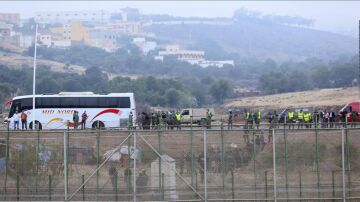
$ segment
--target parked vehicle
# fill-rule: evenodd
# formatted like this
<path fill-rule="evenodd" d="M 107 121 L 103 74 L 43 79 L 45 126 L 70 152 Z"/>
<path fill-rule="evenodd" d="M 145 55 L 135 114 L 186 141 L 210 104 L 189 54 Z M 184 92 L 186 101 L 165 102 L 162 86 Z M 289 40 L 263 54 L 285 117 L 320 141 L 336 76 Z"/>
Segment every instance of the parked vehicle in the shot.
<path fill-rule="evenodd" d="M 188 124 L 190 123 L 202 125 L 206 125 L 207 113 L 207 108 L 187 108 L 189 109 L 184 109 L 181 111 L 182 119 L 181 123 Z M 213 108 L 209 108 L 209 110 L 212 114 L 212 120 L 214 120 L 214 117 L 215 113 Z"/>
<path fill-rule="evenodd" d="M 340 120 L 345 114 L 347 121 L 348 122 L 360 122 L 360 116 L 359 118 L 360 108 L 360 101 L 354 101 L 347 103 L 339 112 Z M 353 119 L 351 111 L 353 111 L 357 112 L 358 115 L 356 120 Z"/>

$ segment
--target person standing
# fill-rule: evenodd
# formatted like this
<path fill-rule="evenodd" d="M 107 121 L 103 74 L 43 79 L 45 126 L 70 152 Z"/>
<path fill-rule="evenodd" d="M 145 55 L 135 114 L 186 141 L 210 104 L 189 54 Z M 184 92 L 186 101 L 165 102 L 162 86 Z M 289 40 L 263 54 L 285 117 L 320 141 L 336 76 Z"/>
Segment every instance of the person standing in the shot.
<path fill-rule="evenodd" d="M 19 116 L 18 111 L 16 111 L 13 117 L 14 125 L 14 130 L 19 130 L 19 121 L 20 117 Z"/>
<path fill-rule="evenodd" d="M 79 120 L 79 116 L 77 111 L 74 111 L 73 115 L 74 129 L 77 129 Z"/>
<path fill-rule="evenodd" d="M 207 116 L 207 128 L 210 129 L 211 127 L 211 122 L 213 114 L 211 113 L 209 109 L 207 109 L 207 114 L 206 112 Z"/>
<path fill-rule="evenodd" d="M 86 127 L 86 121 L 88 117 L 88 114 L 87 116 L 86 111 L 84 111 L 82 115 L 81 129 L 85 129 Z"/>
<path fill-rule="evenodd" d="M 23 112 L 22 110 L 21 116 L 22 130 L 26 129 L 27 131 L 27 115 L 24 110 Z"/>
<path fill-rule="evenodd" d="M 178 130 L 181 130 L 181 125 L 182 115 L 178 110 L 175 115 L 176 121 L 176 125 Z"/>
<path fill-rule="evenodd" d="M 304 114 L 302 110 L 302 108 L 297 114 L 298 126 L 298 130 L 301 126 L 302 129 L 303 125 L 304 119 Z"/>
<path fill-rule="evenodd" d="M 233 121 L 233 115 L 232 110 L 229 110 L 228 121 L 228 129 L 232 129 Z"/>
<path fill-rule="evenodd" d="M 259 110 L 255 115 L 255 121 L 257 129 L 259 129 L 259 126 L 261 122 L 261 117 L 262 119 L 261 114 L 261 113 Z"/>
<path fill-rule="evenodd" d="M 133 127 L 133 113 L 131 112 L 129 113 L 128 124 L 128 129 L 132 129 Z"/>
<path fill-rule="evenodd" d="M 112 186 L 114 191 L 116 191 L 117 187 L 117 180 L 118 172 L 114 165 L 112 164 L 111 164 L 108 171 L 109 176 L 111 180 Z"/>

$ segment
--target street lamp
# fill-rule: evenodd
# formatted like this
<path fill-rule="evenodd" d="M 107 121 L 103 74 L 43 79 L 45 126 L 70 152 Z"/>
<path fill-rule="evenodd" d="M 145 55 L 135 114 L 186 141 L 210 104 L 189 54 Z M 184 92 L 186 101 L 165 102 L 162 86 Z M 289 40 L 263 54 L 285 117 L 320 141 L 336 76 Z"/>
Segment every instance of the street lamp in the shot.
<path fill-rule="evenodd" d="M 32 120 L 33 118 L 32 125 L 32 129 L 35 130 L 35 96 L 36 90 L 35 92 L 36 82 L 36 62 L 37 46 L 37 38 L 38 24 L 36 24 L 35 36 L 34 45 L 34 51 L 33 70 L 33 98 L 32 102 L 33 106 L 32 113 Z"/>

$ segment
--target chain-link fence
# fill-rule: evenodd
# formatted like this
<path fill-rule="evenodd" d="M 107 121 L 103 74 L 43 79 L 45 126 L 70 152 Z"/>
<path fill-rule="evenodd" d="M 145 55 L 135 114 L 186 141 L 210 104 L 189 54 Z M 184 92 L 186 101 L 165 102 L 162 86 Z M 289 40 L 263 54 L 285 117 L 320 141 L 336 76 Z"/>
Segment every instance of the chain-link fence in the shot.
<path fill-rule="evenodd" d="M 48 131 L 0 131 L 0 200 L 8 201 L 21 200 L 37 200 L 41 201 L 62 200 L 88 201 L 92 200 L 109 201 L 187 201 L 256 200 L 260 201 L 293 200 L 360 200 L 360 165 L 359 161 L 360 129 L 352 128 L 306 128 L 302 129 L 283 127 L 272 129 L 260 126 L 259 129 L 229 129 L 221 127 L 211 129 L 201 128 L 187 128 L 171 130 L 82 130 Z"/>

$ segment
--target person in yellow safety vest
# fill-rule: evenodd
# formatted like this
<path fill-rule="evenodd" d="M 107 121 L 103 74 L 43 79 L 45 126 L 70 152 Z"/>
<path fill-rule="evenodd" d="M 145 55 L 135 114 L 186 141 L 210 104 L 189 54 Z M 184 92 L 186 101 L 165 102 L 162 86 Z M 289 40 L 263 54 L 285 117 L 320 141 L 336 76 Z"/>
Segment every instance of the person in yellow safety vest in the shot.
<path fill-rule="evenodd" d="M 180 130 L 181 129 L 180 125 L 181 125 L 182 114 L 178 111 L 177 111 L 175 115 L 177 128 Z"/>
<path fill-rule="evenodd" d="M 298 127 L 299 129 L 301 125 L 301 129 L 303 126 L 304 118 L 304 114 L 302 110 L 300 110 L 297 115 L 298 123 Z"/>
<path fill-rule="evenodd" d="M 259 110 L 256 114 L 256 117 L 253 118 L 255 118 L 255 122 L 257 127 L 257 129 L 259 129 L 259 125 L 261 121 L 261 113 Z"/>
<path fill-rule="evenodd" d="M 289 125 L 289 130 L 292 125 L 294 128 L 293 122 L 294 124 L 294 112 L 293 111 L 289 111 L 288 114 L 289 123 L 288 121 Z"/>
<path fill-rule="evenodd" d="M 303 117 L 304 115 L 304 121 L 306 128 L 310 127 L 308 125 L 310 118 L 309 113 L 304 113 Z"/>

